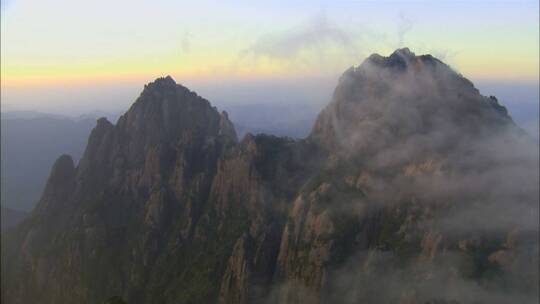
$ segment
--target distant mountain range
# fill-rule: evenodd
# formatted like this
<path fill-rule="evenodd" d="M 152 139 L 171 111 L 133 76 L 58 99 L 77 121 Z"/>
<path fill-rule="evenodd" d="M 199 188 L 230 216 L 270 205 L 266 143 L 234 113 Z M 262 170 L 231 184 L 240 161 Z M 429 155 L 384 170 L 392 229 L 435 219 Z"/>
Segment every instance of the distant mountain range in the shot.
<path fill-rule="evenodd" d="M 63 153 L 69 153 L 77 161 L 82 155 L 89 134 L 95 123 L 95 119 L 88 118 L 77 120 L 61 116 L 32 112 L 16 112 L 12 113 L 2 113 L 1 128 L 1 205 L 17 210 L 29 211 L 35 206 L 42 192 L 51 167 L 57 157 Z"/>
<path fill-rule="evenodd" d="M 321 109 L 316 105 L 292 103 L 290 104 L 243 104 L 235 105 L 233 104 L 224 106 L 236 128 L 239 137 L 243 137 L 247 133 L 257 134 L 261 133 L 296 138 L 305 138 L 309 133 L 318 113 Z"/>
<path fill-rule="evenodd" d="M 113 124 L 104 117 L 97 120 L 79 162 L 65 154 L 56 159 L 39 202 L 26 219 L 2 235 L 1 300 L 5 304 L 122 303 L 136 304 L 175 303 L 265 304 L 384 303 L 537 303 L 539 294 L 539 185 L 538 143 L 515 125 L 506 108 L 494 97 L 482 96 L 471 82 L 431 55 L 418 56 L 407 49 L 398 49 L 388 57 L 373 54 L 357 67 L 349 68 L 340 78 L 331 102 L 318 115 L 307 137 L 301 139 L 249 133 L 239 139 L 230 115 L 167 76 L 148 83 L 130 108 Z"/>

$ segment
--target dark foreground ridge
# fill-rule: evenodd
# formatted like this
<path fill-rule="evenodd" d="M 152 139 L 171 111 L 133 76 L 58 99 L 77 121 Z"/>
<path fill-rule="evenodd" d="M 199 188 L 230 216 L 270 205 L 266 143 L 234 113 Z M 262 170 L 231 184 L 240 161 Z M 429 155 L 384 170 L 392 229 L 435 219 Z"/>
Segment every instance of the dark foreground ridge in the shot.
<path fill-rule="evenodd" d="M 538 296 L 538 146 L 514 125 L 505 108 L 493 97 L 482 97 L 473 84 L 431 55 L 417 56 L 408 49 L 399 49 L 388 57 L 374 55 L 342 75 L 331 102 L 320 114 L 309 137 L 302 140 L 248 134 L 238 142 L 233 124 L 206 100 L 166 76 L 147 85 L 130 109 L 113 124 L 101 118 L 90 135 L 84 156 L 76 166 L 69 156 L 61 156 L 53 167 L 47 186 L 37 207 L 25 221 L 2 235 L 2 304 L 120 303 L 139 304 L 170 303 L 413 303 L 536 303 Z"/>

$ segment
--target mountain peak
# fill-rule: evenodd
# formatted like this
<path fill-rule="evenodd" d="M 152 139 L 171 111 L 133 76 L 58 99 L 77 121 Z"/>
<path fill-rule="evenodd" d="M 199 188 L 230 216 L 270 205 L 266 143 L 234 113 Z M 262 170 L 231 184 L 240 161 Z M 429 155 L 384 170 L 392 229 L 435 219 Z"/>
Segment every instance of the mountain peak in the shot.
<path fill-rule="evenodd" d="M 393 53 L 386 57 L 379 54 L 375 53 L 369 56 L 360 67 L 368 65 L 372 65 L 378 67 L 387 68 L 397 70 L 405 71 L 408 67 L 412 66 L 418 68 L 422 64 L 444 64 L 434 57 L 428 54 L 426 55 L 420 55 L 418 56 L 408 48 L 399 48 L 401 49 L 396 49 Z"/>
<path fill-rule="evenodd" d="M 151 136 L 155 136 L 163 131 L 169 135 L 178 132 L 183 129 L 189 128 L 206 129 L 212 129 L 219 125 L 220 115 L 216 108 L 212 107 L 209 101 L 201 97 L 194 92 L 179 84 L 170 76 L 158 78 L 154 81 L 147 84 L 139 97 L 124 116 L 121 123 L 122 126 L 125 120 L 132 131 L 144 129 L 151 131 Z M 226 115 L 224 119 L 228 119 Z"/>
<path fill-rule="evenodd" d="M 408 47 L 403 47 L 405 48 L 400 48 L 395 50 L 391 56 L 395 54 L 400 54 L 398 55 L 405 56 L 416 57 L 415 53 L 411 51 Z"/>
<path fill-rule="evenodd" d="M 221 114 L 208 101 L 182 85 L 176 83 L 172 77 L 167 76 L 158 78 L 144 86 L 143 91 L 127 112 L 120 117 L 115 126 L 103 118 L 98 120 L 96 128 L 92 131 L 85 155 L 81 160 L 81 172 L 91 167 L 98 167 L 91 162 L 107 160 L 103 167 L 111 166 L 108 161 L 111 157 L 108 152 L 119 150 L 122 145 L 129 145 L 129 153 L 127 159 L 138 161 L 144 160 L 147 156 L 148 148 L 163 149 L 170 146 L 180 146 L 192 148 L 205 142 L 216 141 L 222 143 L 233 143 L 237 141 L 235 130 L 226 113 Z"/>
<path fill-rule="evenodd" d="M 430 55 L 417 55 L 407 48 L 396 50 L 387 57 L 376 54 L 369 56 L 360 66 L 351 68 L 343 74 L 334 93 L 333 100 L 325 110 L 319 115 L 311 136 L 323 141 L 326 147 L 346 146 L 354 151 L 359 147 L 378 149 L 393 142 L 402 140 L 420 133 L 433 132 L 450 135 L 460 129 L 463 135 L 481 132 L 482 128 L 503 125 L 511 121 L 505 110 L 494 100 L 481 95 L 471 82 L 456 72 L 452 68 Z M 386 133 L 385 138 L 379 136 L 382 131 Z"/>
<path fill-rule="evenodd" d="M 96 127 L 99 128 L 107 128 L 113 125 L 112 124 L 112 123 L 108 121 L 109 120 L 105 117 L 101 117 L 97 119 L 97 122 Z"/>
<path fill-rule="evenodd" d="M 72 189 L 74 184 L 76 171 L 73 159 L 70 155 L 64 154 L 57 159 L 53 165 L 45 188 L 40 201 L 36 207 L 36 209 L 41 211 L 46 210 L 52 211 L 57 207 L 62 206 L 68 199 L 70 190 Z"/>
<path fill-rule="evenodd" d="M 166 76 L 157 78 L 153 83 L 157 85 L 164 86 L 176 86 L 177 84 L 175 80 L 169 75 Z"/>
<path fill-rule="evenodd" d="M 149 83 L 145 85 L 140 97 L 145 96 L 150 97 L 146 99 L 156 99 L 169 97 L 170 99 L 179 94 L 184 95 L 196 95 L 196 94 L 180 84 L 177 84 L 175 80 L 170 76 L 166 76 L 164 77 L 160 77 Z"/>

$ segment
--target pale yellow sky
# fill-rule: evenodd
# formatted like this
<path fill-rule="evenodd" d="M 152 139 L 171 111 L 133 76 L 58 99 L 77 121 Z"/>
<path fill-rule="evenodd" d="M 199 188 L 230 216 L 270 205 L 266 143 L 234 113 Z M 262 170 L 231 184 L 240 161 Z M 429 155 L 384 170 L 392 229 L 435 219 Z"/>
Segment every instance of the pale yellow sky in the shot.
<path fill-rule="evenodd" d="M 279 1 L 256 2 L 246 1 L 204 1 L 190 2 L 166 0 L 151 1 L 135 0 L 104 1 L 58 0 L 12 0 L 2 2 L 1 35 L 1 82 L 3 103 L 20 106 L 34 104 L 31 93 L 34 89 L 41 103 L 54 102 L 64 87 L 80 87 L 82 91 L 112 85 L 137 87 L 159 76 L 171 75 L 180 82 L 208 85 L 225 81 L 297 81 L 304 78 L 321 78 L 336 79 L 347 67 L 360 64 L 365 57 L 374 52 L 386 55 L 399 47 L 407 46 L 417 53 L 432 53 L 472 80 L 535 83 L 539 79 L 538 1 L 439 0 L 391 1 L 288 1 L 286 5 Z M 69 97 L 78 103 L 81 96 L 74 90 Z"/>

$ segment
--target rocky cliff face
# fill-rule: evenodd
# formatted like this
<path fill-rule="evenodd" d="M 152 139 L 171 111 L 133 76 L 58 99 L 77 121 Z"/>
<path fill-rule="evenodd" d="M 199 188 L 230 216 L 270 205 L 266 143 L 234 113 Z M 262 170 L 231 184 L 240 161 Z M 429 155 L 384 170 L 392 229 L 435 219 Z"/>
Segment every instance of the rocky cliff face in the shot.
<path fill-rule="evenodd" d="M 2 301 L 6 303 L 100 303 L 116 295 L 131 303 L 465 303 L 534 302 L 538 295 L 538 146 L 520 131 L 494 97 L 482 97 L 470 82 L 430 55 L 417 56 L 405 48 L 385 57 L 374 55 L 342 76 L 329 106 L 320 114 L 309 138 L 297 141 L 265 135 L 247 135 L 239 142 L 226 113 L 220 113 L 206 101 L 167 77 L 148 84 L 131 108 L 114 124 L 100 118 L 77 167 L 69 156 L 61 156 L 54 166 L 41 201 L 29 218 L 2 238 Z"/>

